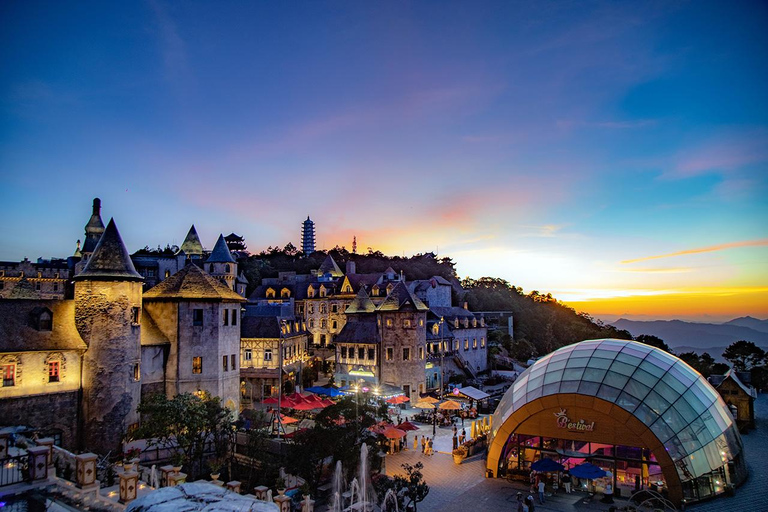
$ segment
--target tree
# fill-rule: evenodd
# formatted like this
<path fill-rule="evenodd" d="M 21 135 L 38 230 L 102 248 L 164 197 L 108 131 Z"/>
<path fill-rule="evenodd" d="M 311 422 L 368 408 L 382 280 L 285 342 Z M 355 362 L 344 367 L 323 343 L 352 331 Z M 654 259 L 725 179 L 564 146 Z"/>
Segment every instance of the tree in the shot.
<path fill-rule="evenodd" d="M 640 334 L 634 338 L 634 340 L 654 347 L 659 348 L 671 354 L 674 353 L 670 347 L 660 338 L 654 335 Z"/>
<path fill-rule="evenodd" d="M 186 393 L 177 395 L 170 400 L 162 393 L 153 394 L 142 400 L 138 407 L 142 420 L 140 426 L 131 434 L 130 439 L 147 439 L 147 447 L 158 446 L 180 455 L 189 464 L 188 471 L 193 479 L 202 469 L 204 456 L 212 448 L 216 457 L 222 457 L 228 452 L 232 430 L 232 412 L 221 405 L 219 397 L 212 397 L 207 391 L 197 395 Z"/>
<path fill-rule="evenodd" d="M 754 367 L 762 364 L 766 356 L 765 351 L 758 347 L 752 342 L 744 340 L 740 340 L 728 346 L 722 355 L 727 360 L 732 363 L 734 370 L 739 371 L 749 371 Z"/>
<path fill-rule="evenodd" d="M 396 475 L 394 478 L 395 491 L 399 497 L 403 498 L 403 503 L 398 505 L 404 510 L 408 510 L 417 511 L 417 504 L 425 499 L 429 493 L 430 489 L 423 479 L 423 475 L 421 471 L 423 468 L 423 463 L 419 462 L 414 465 L 408 464 L 402 464 L 403 469 L 406 471 L 406 475 Z"/>
<path fill-rule="evenodd" d="M 706 378 L 717 373 L 715 370 L 717 364 L 712 356 L 706 352 L 700 355 L 692 351 L 680 354 L 678 357 Z"/>

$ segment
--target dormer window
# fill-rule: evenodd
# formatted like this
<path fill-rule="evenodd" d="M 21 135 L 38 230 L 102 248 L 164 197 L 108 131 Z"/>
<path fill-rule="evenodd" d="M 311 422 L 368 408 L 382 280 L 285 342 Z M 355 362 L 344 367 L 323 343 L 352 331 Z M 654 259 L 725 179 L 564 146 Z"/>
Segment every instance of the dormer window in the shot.
<path fill-rule="evenodd" d="M 266 296 L 269 300 L 269 298 L 274 298 L 276 294 L 275 290 L 274 289 L 270 287 L 271 288 L 268 288 L 266 292 Z"/>
<path fill-rule="evenodd" d="M 469 326 L 469 322 L 467 318 L 466 318 L 463 320 L 463 324 L 464 328 L 468 328 Z"/>
<path fill-rule="evenodd" d="M 346 283 L 342 289 L 342 293 L 352 293 L 352 289 L 350 285 L 347 284 Z"/>
<path fill-rule="evenodd" d="M 477 319 L 475 318 L 473 318 L 472 322 L 472 326 L 475 327 L 477 327 Z"/>
<path fill-rule="evenodd" d="M 392 284 L 388 284 L 386 288 L 387 292 L 387 295 L 389 295 L 389 294 L 394 287 Z"/>
<path fill-rule="evenodd" d="M 439 333 L 439 325 L 437 324 L 433 324 L 433 326 L 432 330 L 434 335 L 438 335 Z"/>
<path fill-rule="evenodd" d="M 32 316 L 33 316 L 32 321 L 34 327 L 39 331 L 52 331 L 52 313 L 50 309 L 42 307 L 44 308 L 34 308 Z"/>
<path fill-rule="evenodd" d="M 372 295 L 375 296 L 379 296 L 379 287 L 375 285 L 374 285 L 372 289 Z"/>
<path fill-rule="evenodd" d="M 315 292 L 314 288 L 310 285 L 307 290 L 307 295 L 309 298 L 313 298 L 315 296 Z"/>
<path fill-rule="evenodd" d="M 290 290 L 287 288 L 283 288 L 281 291 L 281 298 L 289 298 L 290 296 Z"/>
<path fill-rule="evenodd" d="M 455 328 L 459 328 L 459 321 L 458 317 L 456 318 L 455 318 L 454 322 L 454 326 Z"/>
<path fill-rule="evenodd" d="M 327 292 L 325 287 L 321 285 L 319 292 L 320 297 L 326 297 L 326 294 Z"/>

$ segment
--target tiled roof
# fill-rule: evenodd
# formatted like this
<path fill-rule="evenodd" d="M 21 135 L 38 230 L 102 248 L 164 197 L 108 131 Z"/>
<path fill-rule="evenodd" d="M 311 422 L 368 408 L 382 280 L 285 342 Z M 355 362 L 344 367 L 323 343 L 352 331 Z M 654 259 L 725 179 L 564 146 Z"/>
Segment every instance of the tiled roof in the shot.
<path fill-rule="evenodd" d="M 223 235 L 220 235 L 209 257 L 206 261 L 208 263 L 236 263 L 229 250 Z"/>
<path fill-rule="evenodd" d="M 321 265 L 318 270 L 318 274 L 322 275 L 329 274 L 335 277 L 342 277 L 343 273 L 335 261 L 329 253 L 324 261 Z"/>
<path fill-rule="evenodd" d="M 112 218 L 81 273 L 75 276 L 74 280 L 125 280 L 140 281 L 144 278 L 137 273 L 113 219 Z"/>
<path fill-rule="evenodd" d="M 376 308 L 374 304 L 369 297 L 364 288 L 361 288 L 356 297 L 345 310 L 345 314 L 362 313 L 371 313 L 375 312 Z"/>
<path fill-rule="evenodd" d="M 241 302 L 245 300 L 223 283 L 208 274 L 193 264 L 189 264 L 181 270 L 144 293 L 143 300 L 173 300 L 194 299 L 224 301 L 234 301 Z"/>
<path fill-rule="evenodd" d="M 398 284 L 394 287 L 386 298 L 377 309 L 380 311 L 391 311 L 408 310 L 427 311 L 428 309 L 426 305 L 409 291 L 403 282 L 398 282 Z"/>
<path fill-rule="evenodd" d="M 188 255 L 202 255 L 203 251 L 203 248 L 196 230 L 194 225 L 192 225 L 185 239 L 180 248 L 180 252 L 181 251 Z"/>
<path fill-rule="evenodd" d="M 59 350 L 85 350 L 87 347 L 76 328 L 74 318 L 75 305 L 73 300 L 38 300 L 34 301 L 8 299 L 0 301 L 0 352 L 50 351 Z M 50 310 L 52 314 L 52 331 L 42 331 L 38 330 L 35 323 L 37 316 L 44 308 Z"/>
<path fill-rule="evenodd" d="M 334 343 L 376 343 L 378 339 L 378 333 L 376 319 L 372 318 L 359 321 L 352 321 L 346 323 L 339 334 L 334 337 Z"/>

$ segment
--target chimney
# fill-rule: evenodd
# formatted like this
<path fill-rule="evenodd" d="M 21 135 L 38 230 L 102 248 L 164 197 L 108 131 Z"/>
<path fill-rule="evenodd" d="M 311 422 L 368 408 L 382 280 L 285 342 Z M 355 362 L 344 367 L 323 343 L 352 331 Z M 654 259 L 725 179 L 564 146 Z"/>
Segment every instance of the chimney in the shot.
<path fill-rule="evenodd" d="M 346 262 L 346 274 L 348 275 L 355 274 L 356 272 L 356 266 L 355 262 L 350 260 Z"/>
<path fill-rule="evenodd" d="M 463 304 L 463 308 L 466 310 L 468 310 L 468 303 L 466 300 Z"/>

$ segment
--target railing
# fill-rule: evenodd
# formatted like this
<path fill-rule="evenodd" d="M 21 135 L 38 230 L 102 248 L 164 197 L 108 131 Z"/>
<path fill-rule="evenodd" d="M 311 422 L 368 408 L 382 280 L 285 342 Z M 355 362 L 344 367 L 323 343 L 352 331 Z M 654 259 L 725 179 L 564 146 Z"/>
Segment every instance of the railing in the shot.
<path fill-rule="evenodd" d="M 29 454 L 11 456 L 0 460 L 0 487 L 6 486 L 18 483 L 31 481 L 31 474 L 29 468 Z"/>

